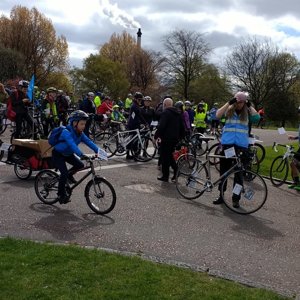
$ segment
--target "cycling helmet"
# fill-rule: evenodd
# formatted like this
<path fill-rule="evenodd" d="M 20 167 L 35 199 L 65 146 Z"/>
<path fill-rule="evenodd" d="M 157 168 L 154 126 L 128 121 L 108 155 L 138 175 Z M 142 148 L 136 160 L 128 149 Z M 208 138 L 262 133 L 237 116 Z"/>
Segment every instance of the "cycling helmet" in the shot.
<path fill-rule="evenodd" d="M 204 101 L 203 103 L 202 101 L 198 103 L 198 107 L 200 107 L 204 106 Z"/>
<path fill-rule="evenodd" d="M 152 101 L 151 97 L 149 96 L 145 96 L 144 99 L 144 101 Z"/>
<path fill-rule="evenodd" d="M 63 92 L 63 90 L 57 90 L 57 93 L 62 94 Z"/>
<path fill-rule="evenodd" d="M 181 101 L 177 101 L 174 106 L 178 109 L 182 109 L 183 107 L 183 102 Z"/>
<path fill-rule="evenodd" d="M 142 93 L 140 92 L 136 92 L 134 96 L 135 99 L 143 99 L 144 97 Z"/>
<path fill-rule="evenodd" d="M 48 93 L 53 92 L 57 92 L 57 89 L 54 87 L 50 87 L 45 91 Z"/>
<path fill-rule="evenodd" d="M 191 102 L 189 101 L 185 101 L 184 104 L 187 105 L 191 106 Z"/>
<path fill-rule="evenodd" d="M 74 121 L 87 120 L 89 119 L 89 115 L 83 111 L 81 110 L 77 110 L 75 111 L 74 111 L 70 114 L 69 121 L 71 124 Z"/>
<path fill-rule="evenodd" d="M 130 93 L 129 92 L 128 97 L 132 97 L 132 94 Z"/>
<path fill-rule="evenodd" d="M 219 103 L 216 102 L 212 105 L 215 106 L 219 106 Z"/>
<path fill-rule="evenodd" d="M 298 113 L 300 113 L 300 105 L 298 108 Z"/>
<path fill-rule="evenodd" d="M 115 109 L 121 107 L 119 105 L 115 105 L 111 108 Z"/>
<path fill-rule="evenodd" d="M 29 85 L 29 82 L 25 80 L 20 80 L 18 84 L 20 87 L 26 87 L 26 89 Z"/>

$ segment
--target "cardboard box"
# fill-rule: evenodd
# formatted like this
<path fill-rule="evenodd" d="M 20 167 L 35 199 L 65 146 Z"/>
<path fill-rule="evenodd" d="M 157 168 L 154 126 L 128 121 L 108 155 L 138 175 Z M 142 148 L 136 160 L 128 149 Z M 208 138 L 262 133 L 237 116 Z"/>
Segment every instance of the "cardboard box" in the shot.
<path fill-rule="evenodd" d="M 42 158 L 51 157 L 52 157 L 52 149 L 53 149 L 49 143 L 48 144 L 48 140 L 44 140 L 42 139 L 37 141 L 39 145 L 40 151 L 40 155 L 41 153 Z"/>
<path fill-rule="evenodd" d="M 40 147 L 37 140 L 27 139 L 13 139 L 12 141 L 12 145 L 16 145 L 21 146 L 27 148 L 29 148 L 39 152 L 40 151 Z"/>

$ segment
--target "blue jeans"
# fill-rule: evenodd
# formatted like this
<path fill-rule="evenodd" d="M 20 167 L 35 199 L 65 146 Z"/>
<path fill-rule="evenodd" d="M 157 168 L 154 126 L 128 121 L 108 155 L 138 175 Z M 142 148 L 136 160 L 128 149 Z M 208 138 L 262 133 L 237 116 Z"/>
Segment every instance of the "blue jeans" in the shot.
<path fill-rule="evenodd" d="M 53 149 L 52 154 L 53 165 L 59 170 L 61 174 L 59 179 L 58 192 L 58 196 L 62 197 L 66 196 L 65 186 L 67 182 L 69 174 L 70 175 L 75 174 L 78 170 L 83 168 L 84 167 L 84 163 L 78 158 L 73 154 L 69 156 L 65 156 Z M 72 164 L 72 168 L 68 170 L 67 167 L 66 163 Z"/>

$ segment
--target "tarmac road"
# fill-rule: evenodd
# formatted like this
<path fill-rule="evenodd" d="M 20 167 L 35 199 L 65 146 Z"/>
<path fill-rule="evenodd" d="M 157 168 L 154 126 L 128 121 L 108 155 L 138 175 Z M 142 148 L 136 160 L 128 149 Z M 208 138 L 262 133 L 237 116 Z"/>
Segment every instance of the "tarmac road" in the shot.
<path fill-rule="evenodd" d="M 123 158 L 109 160 L 108 164 L 102 166 L 101 174 L 107 178 L 114 186 L 118 197 L 116 208 L 107 216 L 99 216 L 92 213 L 88 207 L 83 196 L 84 182 L 72 196 L 72 202 L 66 205 L 47 206 L 39 202 L 33 188 L 33 178 L 26 181 L 18 180 L 14 174 L 11 166 L 0 165 L 0 235 L 35 240 L 69 243 L 105 248 L 142 254 L 147 257 L 153 256 L 163 261 L 181 262 L 201 270 L 209 270 L 209 273 L 268 288 L 290 296 L 300 293 L 300 234 L 300 200 L 298 192 L 289 190 L 285 186 L 275 189 L 268 180 L 268 199 L 264 207 L 253 215 L 245 216 L 235 214 L 223 206 L 215 206 L 211 203 L 217 195 L 217 190 L 205 194 L 194 202 L 182 199 L 177 192 L 174 184 L 160 182 L 155 179 L 159 174 L 155 161 L 145 164 L 129 163 Z M 260 138 L 270 144 L 277 139 L 277 133 L 265 130 L 258 130 Z"/>

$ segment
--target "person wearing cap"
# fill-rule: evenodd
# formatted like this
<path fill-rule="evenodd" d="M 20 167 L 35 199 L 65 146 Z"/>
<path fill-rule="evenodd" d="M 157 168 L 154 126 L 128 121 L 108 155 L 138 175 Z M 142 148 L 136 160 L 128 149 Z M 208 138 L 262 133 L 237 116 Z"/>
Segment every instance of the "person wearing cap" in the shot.
<path fill-rule="evenodd" d="M 121 114 L 120 109 L 119 104 L 118 106 L 117 104 L 112 107 L 113 110 L 111 114 L 111 118 L 113 121 L 120 122 L 126 121 L 126 119 L 122 113 Z"/>
<path fill-rule="evenodd" d="M 29 114 L 27 107 L 30 105 L 30 100 L 27 95 L 28 88 L 29 84 L 29 82 L 25 80 L 20 80 L 18 84 L 18 86 L 17 90 L 13 91 L 10 96 L 13 110 L 16 113 L 15 120 L 16 125 L 15 138 L 21 138 L 21 136 L 22 124 L 24 120 L 28 123 L 31 128 L 33 127 L 33 121 Z"/>
<path fill-rule="evenodd" d="M 42 111 L 41 118 L 44 134 L 45 137 L 48 137 L 49 131 L 49 126 L 51 130 L 58 125 L 59 120 L 58 115 L 56 103 L 56 99 L 57 89 L 53 87 L 49 87 L 46 91 L 46 96 L 43 100 L 41 106 Z"/>
<path fill-rule="evenodd" d="M 226 117 L 226 121 L 223 130 L 221 141 L 222 148 L 221 155 L 225 155 L 225 150 L 234 147 L 236 153 L 242 151 L 246 153 L 248 152 L 249 138 L 248 132 L 249 130 L 249 121 L 253 122 L 257 122 L 259 119 L 259 115 L 251 103 L 247 98 L 247 93 L 239 91 L 235 94 L 233 99 L 229 101 L 216 111 L 216 118 L 221 118 L 224 114 Z M 220 158 L 220 176 L 230 169 L 235 160 L 228 158 Z M 239 206 L 240 195 L 234 194 L 232 196 L 233 207 L 238 208 Z M 219 197 L 212 204 L 220 204 L 224 202 L 220 192 Z M 219 185 L 219 191 L 221 191 L 222 181 Z M 235 184 L 236 183 L 241 183 L 237 177 Z"/>

